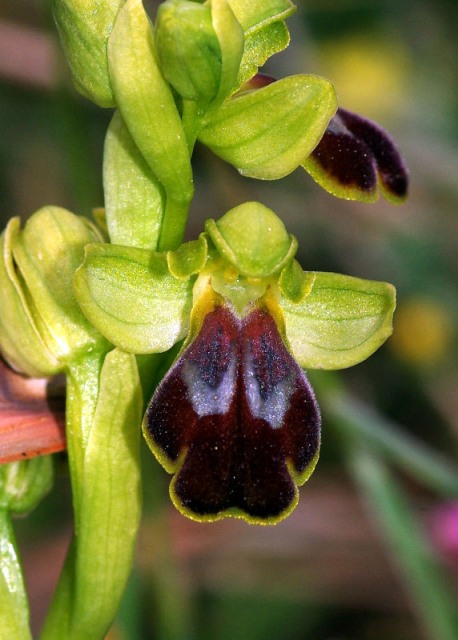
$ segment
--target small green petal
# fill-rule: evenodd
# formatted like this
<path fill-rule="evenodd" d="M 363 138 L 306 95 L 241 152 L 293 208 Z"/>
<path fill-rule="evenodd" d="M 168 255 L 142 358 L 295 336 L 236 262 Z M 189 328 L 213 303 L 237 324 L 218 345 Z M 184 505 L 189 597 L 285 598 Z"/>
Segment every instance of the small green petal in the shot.
<path fill-rule="evenodd" d="M 286 48 L 290 41 L 290 34 L 284 22 L 280 21 L 267 25 L 262 29 L 253 33 L 246 33 L 245 38 L 244 53 L 240 65 L 239 74 L 237 82 L 238 87 L 255 75 L 259 68 L 263 66 L 270 57 Z"/>
<path fill-rule="evenodd" d="M 278 282 L 282 294 L 289 300 L 296 303 L 301 301 L 306 296 L 310 293 L 312 287 L 316 276 L 310 272 L 304 272 L 299 263 L 295 260 L 293 260 L 285 266 L 280 275 Z"/>
<path fill-rule="evenodd" d="M 83 311 L 92 324 L 112 343 L 125 351 L 133 353 L 154 353 L 166 351 L 186 335 L 192 303 L 192 283 L 178 280 L 169 272 L 165 255 L 145 250 L 106 244 L 93 244 L 86 247 L 85 261 L 75 274 L 74 285 L 76 297 Z"/>
<path fill-rule="evenodd" d="M 282 178 L 295 170 L 317 145 L 337 107 L 335 94 L 332 84 L 323 78 L 309 75 L 296 75 L 272 83 L 259 90 L 240 94 L 225 102 L 212 117 L 208 118 L 199 134 L 199 139 L 219 156 L 236 167 L 242 175 L 255 178 L 272 180 Z"/>
<path fill-rule="evenodd" d="M 277 20 L 284 20 L 295 12 L 296 8 L 290 0 L 251 0 L 249 3 L 244 0 L 229 0 L 229 3 L 236 17 L 246 32 L 257 30 Z"/>
<path fill-rule="evenodd" d="M 237 19 L 244 29 L 245 41 L 243 55 L 240 66 L 237 84 L 239 86 L 252 77 L 263 64 L 273 55 L 283 50 L 288 46 L 290 39 L 289 33 L 284 21 L 297 9 L 289 0 L 256 0 L 249 2 L 242 0 L 230 0 L 231 7 Z"/>
<path fill-rule="evenodd" d="M 283 223 L 274 212 L 258 202 L 247 202 L 232 209 L 216 222 L 212 220 L 206 221 L 206 229 L 219 253 L 234 266 L 243 275 L 256 278 L 266 277 L 279 271 L 294 255 L 297 249 L 297 242 L 295 238 L 287 233 Z"/>
<path fill-rule="evenodd" d="M 310 292 L 300 302 L 295 303 L 285 297 L 280 301 L 285 317 L 286 335 L 296 359 L 302 368 L 339 369 L 355 365 L 370 356 L 392 333 L 392 318 L 395 306 L 395 291 L 391 284 L 360 279 L 338 274 L 316 272 Z"/>
<path fill-rule="evenodd" d="M 228 0 L 211 0 L 212 19 L 213 27 L 218 38 L 222 56 L 220 81 L 217 95 L 215 99 L 215 103 L 220 103 L 235 89 L 244 47 L 244 32 L 239 22 L 235 16 Z"/>
<path fill-rule="evenodd" d="M 204 268 L 207 258 L 207 241 L 202 233 L 197 240 L 185 243 L 179 247 L 176 251 L 171 251 L 167 252 L 167 262 L 170 273 L 176 278 L 183 280 L 187 279 L 191 276 L 199 273 Z"/>

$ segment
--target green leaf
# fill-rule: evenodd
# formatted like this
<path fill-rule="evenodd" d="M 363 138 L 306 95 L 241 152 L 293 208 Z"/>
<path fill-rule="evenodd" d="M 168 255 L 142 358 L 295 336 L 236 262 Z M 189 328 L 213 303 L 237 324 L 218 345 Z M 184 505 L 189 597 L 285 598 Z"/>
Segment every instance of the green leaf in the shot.
<path fill-rule="evenodd" d="M 73 294 L 72 283 L 75 270 L 82 263 L 84 252 L 84 245 L 99 240 L 100 236 L 93 225 L 83 218 L 77 216 L 62 208 L 49 206 L 41 209 L 30 217 L 23 230 L 18 236 L 12 248 L 30 313 L 49 351 L 62 363 L 67 363 L 74 359 L 92 351 L 106 348 L 106 341 L 90 324 L 82 313 Z"/>
<path fill-rule="evenodd" d="M 177 203 L 189 202 L 193 195 L 192 173 L 186 139 L 171 90 L 160 70 L 150 23 L 140 0 L 127 0 L 120 12 L 109 40 L 108 54 L 110 77 L 117 104 L 124 121 L 141 153 L 165 189 L 169 199 Z"/>
<path fill-rule="evenodd" d="M 186 335 L 189 324 L 189 316 L 192 304 L 192 283 L 180 281 L 172 276 L 168 269 L 165 255 L 144 250 L 105 244 L 94 244 L 86 247 L 85 261 L 75 275 L 74 286 L 77 299 L 84 313 L 94 326 L 114 344 L 126 351 L 134 353 L 153 353 L 166 351 Z"/>
<path fill-rule="evenodd" d="M 305 75 L 297 75 L 280 80 L 258 90 L 241 94 L 225 102 L 212 117 L 207 120 L 199 134 L 200 140 L 214 151 L 220 157 L 234 165 L 243 175 L 263 179 L 278 179 L 292 172 L 314 148 L 319 141 L 337 107 L 334 89 L 330 82 L 317 76 Z"/>
<path fill-rule="evenodd" d="M 57 0 L 53 0 L 53 10 L 62 45 L 73 76 L 73 80 L 77 89 L 85 96 L 102 107 L 114 107 L 115 103 L 110 84 L 107 60 L 107 43 L 118 13 L 125 0 Z"/>
<path fill-rule="evenodd" d="M 154 250 L 157 246 L 163 213 L 165 197 L 163 188 L 140 152 L 123 121 L 119 112 L 115 112 L 107 132 L 105 143 L 103 173 L 107 225 L 111 243 Z"/>
<path fill-rule="evenodd" d="M 281 305 L 284 312 L 287 338 L 291 346 L 294 356 L 302 368 L 337 369 L 348 367 L 358 363 L 370 356 L 392 333 L 392 317 L 395 306 L 395 290 L 390 284 L 360 279 L 337 274 L 316 272 L 310 292 L 298 303 L 282 297 Z"/>

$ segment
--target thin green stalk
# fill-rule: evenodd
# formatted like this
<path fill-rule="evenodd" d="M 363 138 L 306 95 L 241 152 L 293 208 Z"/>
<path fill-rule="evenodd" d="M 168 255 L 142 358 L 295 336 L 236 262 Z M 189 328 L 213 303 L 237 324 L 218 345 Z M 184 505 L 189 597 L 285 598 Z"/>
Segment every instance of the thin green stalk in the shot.
<path fill-rule="evenodd" d="M 19 556 L 17 550 L 9 512 L 6 508 L 0 508 L 0 640 L 31 640 L 32 636 L 29 627 L 29 611 Z"/>
<path fill-rule="evenodd" d="M 350 448 L 348 458 L 351 471 L 374 519 L 390 550 L 405 584 L 411 596 L 418 617 L 428 637 L 432 640 L 456 640 L 458 633 L 457 611 L 451 594 L 446 585 L 444 577 L 420 527 L 399 485 L 387 468 L 376 455 L 364 448 L 356 446 Z"/>

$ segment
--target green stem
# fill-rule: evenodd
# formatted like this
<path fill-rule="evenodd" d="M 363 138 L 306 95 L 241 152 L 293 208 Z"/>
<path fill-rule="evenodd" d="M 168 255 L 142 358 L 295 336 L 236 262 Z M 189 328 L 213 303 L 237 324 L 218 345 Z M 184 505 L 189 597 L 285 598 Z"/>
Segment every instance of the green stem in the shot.
<path fill-rule="evenodd" d="M 31 640 L 32 636 L 29 627 L 29 613 L 28 604 L 19 557 L 17 550 L 9 513 L 6 508 L 0 508 L 0 640 Z"/>
<path fill-rule="evenodd" d="M 458 622 L 455 608 L 451 594 L 445 585 L 444 578 L 411 509 L 398 484 L 386 467 L 377 456 L 365 449 L 352 446 L 349 455 L 350 470 L 364 496 L 369 509 L 391 552 L 409 592 L 413 597 L 418 617 L 431 640 L 456 640 L 458 636 Z"/>
<path fill-rule="evenodd" d="M 312 372 L 310 378 L 317 392 L 317 396 L 321 398 L 327 420 L 344 436 L 350 436 L 377 451 L 386 459 L 394 463 L 434 491 L 447 498 L 458 496 L 458 468 L 444 456 L 429 447 L 410 434 L 403 432 L 397 424 L 385 418 L 361 401 L 345 393 L 336 375 L 331 373 L 324 374 Z"/>
<path fill-rule="evenodd" d="M 167 195 L 166 205 L 162 220 L 157 250 L 162 251 L 175 250 L 182 242 L 188 217 L 190 202 L 186 201 L 174 201 Z"/>

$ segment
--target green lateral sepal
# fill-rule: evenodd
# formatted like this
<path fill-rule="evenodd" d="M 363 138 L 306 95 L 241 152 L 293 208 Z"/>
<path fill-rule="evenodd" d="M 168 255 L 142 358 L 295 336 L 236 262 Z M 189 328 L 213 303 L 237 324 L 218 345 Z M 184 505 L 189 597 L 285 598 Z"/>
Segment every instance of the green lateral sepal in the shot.
<path fill-rule="evenodd" d="M 82 310 L 92 324 L 113 344 L 126 351 L 137 354 L 164 352 L 185 336 L 189 325 L 189 316 L 192 304 L 192 281 L 185 282 L 174 277 L 168 269 L 166 255 L 145 250 L 106 244 L 93 244 L 86 247 L 84 262 L 76 273 L 74 283 L 75 294 Z"/>

